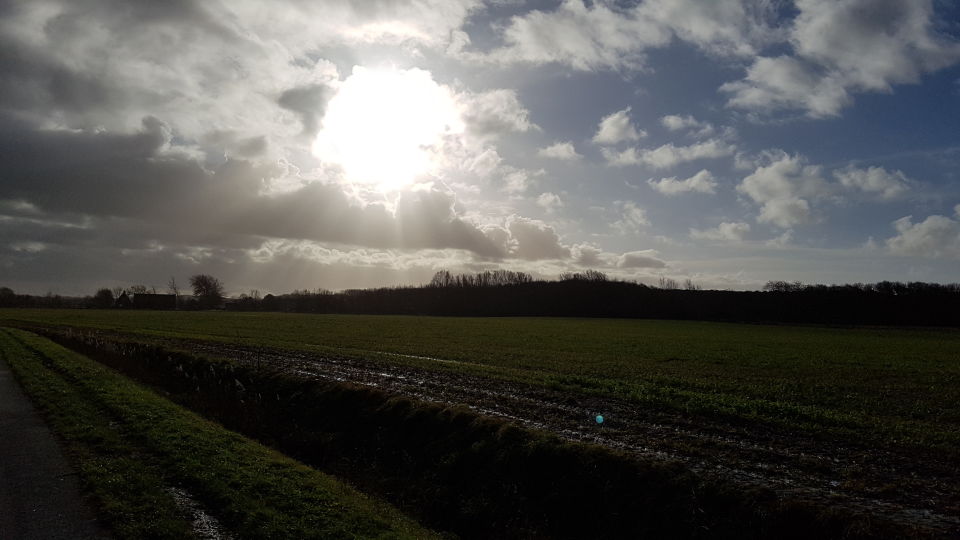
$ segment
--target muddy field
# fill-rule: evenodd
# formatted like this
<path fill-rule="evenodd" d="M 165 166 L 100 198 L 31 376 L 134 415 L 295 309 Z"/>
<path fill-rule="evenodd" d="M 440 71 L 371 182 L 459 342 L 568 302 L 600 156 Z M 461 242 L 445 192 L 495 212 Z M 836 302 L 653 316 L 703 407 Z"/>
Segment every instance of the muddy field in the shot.
<path fill-rule="evenodd" d="M 555 391 L 539 386 L 496 380 L 447 370 L 435 371 L 356 359 L 265 348 L 168 338 L 158 340 L 159 344 L 205 356 L 227 358 L 247 365 L 277 369 L 306 378 L 346 381 L 442 404 L 462 404 L 483 414 L 505 418 L 527 427 L 550 431 L 566 439 L 599 444 L 647 458 L 677 461 L 706 477 L 749 487 L 764 487 L 791 498 L 814 501 L 938 532 L 946 536 L 960 534 L 960 472 L 955 464 L 933 453 L 873 447 L 797 433 L 741 420 L 723 421 L 679 413 L 647 410 L 627 401 Z M 605 420 L 600 426 L 594 418 L 601 413 Z M 451 360 L 432 359 L 441 364 Z"/>

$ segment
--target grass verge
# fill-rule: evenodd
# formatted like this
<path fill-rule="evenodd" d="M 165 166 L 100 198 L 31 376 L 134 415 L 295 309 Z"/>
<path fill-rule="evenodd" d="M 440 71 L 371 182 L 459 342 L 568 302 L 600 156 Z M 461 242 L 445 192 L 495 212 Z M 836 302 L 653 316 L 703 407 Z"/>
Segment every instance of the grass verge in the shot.
<path fill-rule="evenodd" d="M 185 489 L 230 532 L 242 538 L 428 538 L 437 537 L 387 504 L 367 497 L 335 479 L 206 420 L 178 406 L 89 359 L 32 334 L 14 329 L 0 329 L 0 355 L 8 362 L 24 388 L 67 444 L 86 489 L 92 494 L 103 519 L 119 538 L 186 538 L 193 535 L 188 517 L 180 510 L 167 487 Z"/>

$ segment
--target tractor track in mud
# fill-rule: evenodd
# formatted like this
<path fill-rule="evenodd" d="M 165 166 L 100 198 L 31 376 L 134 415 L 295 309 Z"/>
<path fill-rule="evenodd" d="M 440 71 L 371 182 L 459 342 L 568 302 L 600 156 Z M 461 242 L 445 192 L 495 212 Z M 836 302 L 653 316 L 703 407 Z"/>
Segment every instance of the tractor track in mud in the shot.
<path fill-rule="evenodd" d="M 743 487 L 770 489 L 782 497 L 848 509 L 867 516 L 880 517 L 943 537 L 960 537 L 960 467 L 935 453 L 881 448 L 795 432 L 756 423 L 726 421 L 676 412 L 649 410 L 627 400 L 562 392 L 539 386 L 444 370 L 433 370 L 384 362 L 290 350 L 174 338 L 147 338 L 158 345 L 208 357 L 225 358 L 248 366 L 263 367 L 310 379 L 321 379 L 364 385 L 434 403 L 465 406 L 482 414 L 504 418 L 528 428 L 548 431 L 568 440 L 597 444 L 644 458 L 679 462 L 707 479 L 734 483 Z M 145 336 L 95 331 L 108 341 L 111 336 L 143 340 Z M 455 361 L 410 356 L 440 363 L 460 363 Z M 593 418 L 601 413 L 606 419 L 601 428 Z"/>

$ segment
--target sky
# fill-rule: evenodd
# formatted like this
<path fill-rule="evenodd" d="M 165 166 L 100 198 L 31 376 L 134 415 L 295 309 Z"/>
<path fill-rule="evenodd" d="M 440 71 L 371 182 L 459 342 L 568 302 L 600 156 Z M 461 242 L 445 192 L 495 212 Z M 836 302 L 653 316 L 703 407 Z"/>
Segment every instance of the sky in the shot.
<path fill-rule="evenodd" d="M 665 0 L 617 1 L 406 0 L 257 2 L 250 0 L 0 0 L 0 284 L 21 293 L 92 294 L 98 287 L 157 286 L 204 272 L 220 278 L 230 294 L 425 284 L 436 271 L 475 272 L 504 268 L 554 280 L 560 273 L 597 269 L 615 278 L 657 284 L 661 276 L 719 289 L 757 289 L 769 280 L 833 283 L 960 280 L 960 6 L 949 0 Z"/>

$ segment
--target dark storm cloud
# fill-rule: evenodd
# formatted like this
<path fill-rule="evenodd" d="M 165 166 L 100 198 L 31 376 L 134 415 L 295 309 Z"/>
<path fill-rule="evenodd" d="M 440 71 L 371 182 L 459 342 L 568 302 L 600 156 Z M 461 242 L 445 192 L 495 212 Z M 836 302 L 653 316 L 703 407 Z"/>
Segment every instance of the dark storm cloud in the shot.
<path fill-rule="evenodd" d="M 156 224 L 153 239 L 218 243 L 236 235 L 264 238 L 293 238 L 381 248 L 460 248 L 488 258 L 503 255 L 479 229 L 455 216 L 452 195 L 435 191 L 403 194 L 394 213 L 381 204 L 361 204 L 351 199 L 337 183 L 312 182 L 290 193 L 264 194 L 267 181 L 284 173 L 277 165 L 263 165 L 240 159 L 230 159 L 209 170 L 188 154 L 169 150 L 171 136 L 169 128 L 156 118 L 147 117 L 140 132 L 127 135 L 13 128 L 9 123 L 0 135 L 0 169 L 5 170 L 0 199 L 26 202 L 49 215 L 84 215 L 99 218 L 97 226 L 110 226 L 106 218 L 119 218 Z"/>

